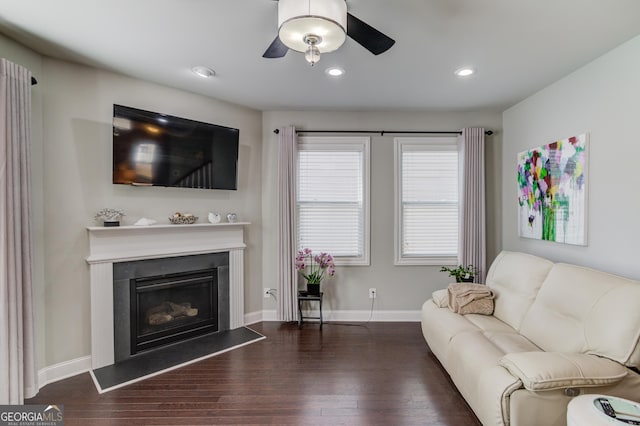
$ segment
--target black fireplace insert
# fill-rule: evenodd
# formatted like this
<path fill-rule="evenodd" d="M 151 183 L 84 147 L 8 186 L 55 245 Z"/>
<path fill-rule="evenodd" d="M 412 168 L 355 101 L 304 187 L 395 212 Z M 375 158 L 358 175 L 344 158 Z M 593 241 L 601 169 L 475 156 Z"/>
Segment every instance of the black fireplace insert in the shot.
<path fill-rule="evenodd" d="M 150 349 L 219 330 L 218 306 L 218 276 L 217 267 L 197 271 L 167 274 L 159 276 L 130 279 L 130 299 L 131 355 Z"/>

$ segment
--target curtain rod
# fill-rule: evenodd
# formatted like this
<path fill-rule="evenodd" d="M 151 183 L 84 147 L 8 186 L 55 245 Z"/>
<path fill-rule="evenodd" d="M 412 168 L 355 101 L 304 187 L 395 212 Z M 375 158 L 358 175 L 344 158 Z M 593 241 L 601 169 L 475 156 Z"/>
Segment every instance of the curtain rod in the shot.
<path fill-rule="evenodd" d="M 296 134 L 303 133 L 366 133 L 379 134 L 382 136 L 385 134 L 458 134 L 458 135 L 462 134 L 462 131 L 400 131 L 396 130 L 392 131 L 388 131 L 380 130 L 382 131 L 359 130 L 296 130 Z M 491 130 L 486 130 L 484 134 L 489 136 L 495 133 Z M 279 134 L 279 129 L 275 129 L 273 132 L 276 134 Z"/>
<path fill-rule="evenodd" d="M 35 77 L 32 76 L 31 79 L 31 85 L 37 85 L 38 83 Z"/>

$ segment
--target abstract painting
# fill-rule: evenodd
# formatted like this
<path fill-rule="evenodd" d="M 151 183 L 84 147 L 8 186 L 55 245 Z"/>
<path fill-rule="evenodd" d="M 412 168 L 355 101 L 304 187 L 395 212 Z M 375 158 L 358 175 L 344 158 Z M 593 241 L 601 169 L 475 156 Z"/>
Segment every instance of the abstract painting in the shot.
<path fill-rule="evenodd" d="M 582 134 L 519 153 L 517 176 L 518 182 L 519 236 L 577 245 L 586 245 L 587 195 L 587 134 Z"/>

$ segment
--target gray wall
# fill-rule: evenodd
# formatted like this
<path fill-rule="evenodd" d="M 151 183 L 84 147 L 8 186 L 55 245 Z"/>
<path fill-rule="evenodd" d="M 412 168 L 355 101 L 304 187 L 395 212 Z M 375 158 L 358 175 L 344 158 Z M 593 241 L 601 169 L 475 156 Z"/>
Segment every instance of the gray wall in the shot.
<path fill-rule="evenodd" d="M 483 127 L 496 130 L 497 134 L 487 139 L 488 233 L 488 251 L 490 262 L 499 251 L 500 195 L 501 114 L 494 112 L 469 112 L 433 113 L 404 111 L 370 112 L 282 111 L 263 112 L 263 286 L 276 288 L 277 168 L 277 136 L 273 133 L 273 129 L 290 124 L 302 129 L 409 130 L 456 130 L 466 127 Z M 449 281 L 447 275 L 434 266 L 394 266 L 393 241 L 394 166 L 393 135 L 387 136 L 371 135 L 371 265 L 367 267 L 351 266 L 338 266 L 336 278 L 323 284 L 327 296 L 326 310 L 367 310 L 371 307 L 368 292 L 369 287 L 377 287 L 376 310 L 397 311 L 417 311 L 433 290 L 444 287 Z M 265 310 L 274 310 L 276 305 L 273 300 L 265 299 Z"/>
<path fill-rule="evenodd" d="M 640 115 L 640 37 L 636 37 L 504 112 L 503 117 L 504 132 L 503 157 L 503 213 L 502 240 L 504 249 L 523 251 L 543 256 L 553 260 L 579 264 L 639 279 L 638 244 L 640 240 L 640 210 L 638 162 L 640 155 L 640 141 L 637 125 Z M 588 246 L 582 247 L 518 238 L 517 215 L 516 154 L 521 151 L 584 132 L 589 133 L 588 206 Z"/>

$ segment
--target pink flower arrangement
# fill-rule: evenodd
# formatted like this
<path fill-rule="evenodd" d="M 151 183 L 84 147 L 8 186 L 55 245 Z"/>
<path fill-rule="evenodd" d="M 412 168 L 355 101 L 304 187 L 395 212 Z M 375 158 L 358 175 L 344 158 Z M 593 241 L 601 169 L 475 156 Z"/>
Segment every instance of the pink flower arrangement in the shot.
<path fill-rule="evenodd" d="M 335 274 L 335 268 L 334 259 L 330 254 L 323 252 L 318 255 L 313 255 L 312 250 L 305 248 L 299 251 L 295 259 L 295 268 L 299 271 L 303 271 L 309 268 L 309 274 L 301 273 L 306 280 L 308 284 L 320 284 L 326 273 L 328 276 L 333 277 Z"/>

